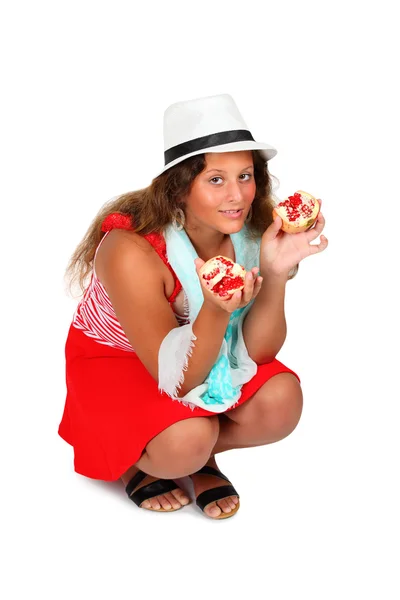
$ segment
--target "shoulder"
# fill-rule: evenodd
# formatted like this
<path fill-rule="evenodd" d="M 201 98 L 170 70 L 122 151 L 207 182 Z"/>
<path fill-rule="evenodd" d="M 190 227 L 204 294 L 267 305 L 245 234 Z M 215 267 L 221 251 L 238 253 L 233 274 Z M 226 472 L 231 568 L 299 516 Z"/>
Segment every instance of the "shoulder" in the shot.
<path fill-rule="evenodd" d="M 162 272 L 159 267 L 160 261 L 151 243 L 143 236 L 130 230 L 116 228 L 111 230 L 101 244 L 96 257 L 96 273 L 101 282 L 106 278 L 106 271 L 111 268 L 115 268 L 118 264 L 124 265 L 126 263 L 131 265 L 136 263 L 137 268 L 141 270 L 148 268 L 158 271 L 162 279 Z"/>
<path fill-rule="evenodd" d="M 102 252 L 103 255 L 110 254 L 114 254 L 137 253 L 140 255 L 153 256 L 154 254 L 152 244 L 142 235 L 131 230 L 113 229 L 104 240 L 99 249 L 98 256 Z"/>

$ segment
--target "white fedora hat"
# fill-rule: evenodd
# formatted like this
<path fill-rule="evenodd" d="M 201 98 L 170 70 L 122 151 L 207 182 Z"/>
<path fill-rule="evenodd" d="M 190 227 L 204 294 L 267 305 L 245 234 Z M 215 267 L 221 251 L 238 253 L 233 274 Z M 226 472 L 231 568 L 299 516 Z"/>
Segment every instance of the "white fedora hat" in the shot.
<path fill-rule="evenodd" d="M 270 145 L 255 141 L 237 107 L 232 97 L 228 94 L 222 94 L 174 103 L 165 110 L 164 117 L 164 167 L 155 177 L 164 172 L 171 167 L 192 156 L 207 152 L 227 152 L 249 150 L 260 150 L 266 162 L 277 154 L 277 150 Z"/>

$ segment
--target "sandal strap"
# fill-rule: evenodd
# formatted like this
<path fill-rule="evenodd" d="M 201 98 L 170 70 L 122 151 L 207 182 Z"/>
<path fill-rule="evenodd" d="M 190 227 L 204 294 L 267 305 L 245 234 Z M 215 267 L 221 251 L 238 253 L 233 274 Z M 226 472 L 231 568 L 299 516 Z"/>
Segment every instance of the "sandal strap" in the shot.
<path fill-rule="evenodd" d="M 142 471 L 139 470 L 128 483 L 125 490 L 131 500 L 139 507 L 143 501 L 156 496 L 164 494 L 178 488 L 177 484 L 172 479 L 160 479 L 143 486 L 133 493 L 132 492 L 139 483 L 148 475 Z"/>
<path fill-rule="evenodd" d="M 206 506 L 211 503 L 222 499 L 229 496 L 240 496 L 232 485 L 225 485 L 218 487 L 202 492 L 196 499 L 196 503 L 203 512 Z"/>
<path fill-rule="evenodd" d="M 194 473 L 195 474 L 209 474 L 214 475 L 220 478 L 224 479 L 230 483 L 230 481 L 222 472 L 215 468 L 210 466 L 203 466 L 201 469 Z"/>
<path fill-rule="evenodd" d="M 147 475 L 143 471 L 139 470 L 130 480 L 126 486 L 125 490 L 129 497 L 135 488 Z"/>

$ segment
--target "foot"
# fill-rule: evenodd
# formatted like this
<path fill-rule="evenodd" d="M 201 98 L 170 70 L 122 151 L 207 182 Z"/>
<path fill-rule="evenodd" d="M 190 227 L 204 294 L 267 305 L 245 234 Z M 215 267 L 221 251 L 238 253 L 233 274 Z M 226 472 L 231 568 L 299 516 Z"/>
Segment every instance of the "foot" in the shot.
<path fill-rule="evenodd" d="M 190 500 L 185 491 L 183 490 L 177 485 L 176 489 L 161 495 L 155 496 L 144 501 L 140 504 L 140 508 L 144 508 L 152 510 L 158 510 L 163 507 L 166 510 L 177 510 L 190 503 Z M 148 474 L 134 489 L 131 493 L 132 494 L 140 488 L 160 479 L 159 477 L 154 477 Z M 123 483 L 126 486 L 130 479 L 137 473 L 139 469 L 135 467 L 130 469 L 122 478 Z"/>
<path fill-rule="evenodd" d="M 202 492 L 228 484 L 223 478 L 218 479 L 215 475 L 201 474 L 191 474 L 190 476 L 193 482 L 196 499 Z M 204 512 L 209 516 L 213 518 L 217 517 L 222 513 L 230 513 L 237 505 L 239 501 L 238 496 L 234 495 L 235 496 L 229 496 L 215 502 L 210 503 L 209 505 L 205 507 Z M 214 457 L 211 457 L 205 465 L 213 467 L 218 470 L 219 470 Z"/>

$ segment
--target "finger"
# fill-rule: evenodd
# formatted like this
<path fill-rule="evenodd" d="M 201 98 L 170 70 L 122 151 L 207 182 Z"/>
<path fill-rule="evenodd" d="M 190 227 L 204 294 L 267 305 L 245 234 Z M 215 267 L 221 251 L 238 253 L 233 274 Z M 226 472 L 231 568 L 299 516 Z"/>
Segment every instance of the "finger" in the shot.
<path fill-rule="evenodd" d="M 199 258 L 196 258 L 194 261 L 196 269 L 197 273 L 201 267 L 205 264 L 205 261 Z"/>
<path fill-rule="evenodd" d="M 257 278 L 254 285 L 253 294 L 253 298 L 255 298 L 259 292 L 262 286 L 263 278 L 261 277 L 257 277 Z"/>
<path fill-rule="evenodd" d="M 268 242 L 272 241 L 275 239 L 279 232 L 281 228 L 282 224 L 282 218 L 277 215 L 274 219 L 270 226 L 267 228 L 263 235 L 264 239 Z"/>
<path fill-rule="evenodd" d="M 310 242 L 314 240 L 320 235 L 323 230 L 325 226 L 325 219 L 321 212 L 318 215 L 317 219 L 313 227 L 305 232 L 307 241 Z"/>
<path fill-rule="evenodd" d="M 253 267 L 251 270 L 251 271 L 253 275 L 253 279 L 256 280 L 259 272 L 259 267 Z"/>
<path fill-rule="evenodd" d="M 247 304 L 256 296 L 255 290 L 256 286 L 261 287 L 261 283 L 256 284 L 259 279 L 263 279 L 257 277 L 259 272 L 259 267 L 253 267 L 247 274 L 245 281 L 245 287 L 243 290 L 243 301 Z M 248 280 L 247 278 L 248 275 Z"/>
<path fill-rule="evenodd" d="M 247 303 L 252 299 L 254 286 L 254 276 L 252 272 L 253 271 L 248 271 L 246 274 L 242 300 Z"/>
<path fill-rule="evenodd" d="M 238 290 L 240 291 L 237 291 L 233 294 L 232 295 L 228 301 L 232 313 L 233 312 L 241 305 L 242 299 L 242 290 Z"/>
<path fill-rule="evenodd" d="M 328 239 L 323 235 L 321 235 L 321 239 L 320 244 L 309 245 L 310 255 L 315 254 L 324 250 L 328 245 Z"/>

